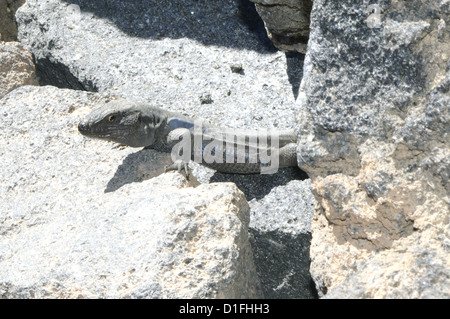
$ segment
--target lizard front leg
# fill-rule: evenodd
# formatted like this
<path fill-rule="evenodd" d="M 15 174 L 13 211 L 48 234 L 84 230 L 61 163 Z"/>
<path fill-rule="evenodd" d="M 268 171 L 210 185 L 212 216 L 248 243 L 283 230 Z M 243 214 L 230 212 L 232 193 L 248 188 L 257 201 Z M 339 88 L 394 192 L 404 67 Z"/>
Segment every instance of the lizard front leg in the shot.
<path fill-rule="evenodd" d="M 190 137 L 190 133 L 189 129 L 183 128 L 177 128 L 179 129 L 172 130 L 167 136 L 167 145 L 174 147 L 178 146 L 177 145 L 176 143 L 180 141 L 187 133 Z M 190 161 L 186 161 L 182 159 L 177 159 L 170 165 L 164 167 L 165 172 L 173 170 L 177 170 L 179 173 L 183 169 L 185 170 L 187 180 L 189 177 L 189 171 L 188 162 Z M 179 150 L 175 149 L 175 150 L 172 149 L 171 151 L 178 155 Z"/>
<path fill-rule="evenodd" d="M 170 165 L 164 167 L 164 172 L 170 171 L 172 170 L 176 170 L 180 173 L 183 168 L 185 170 L 187 180 L 189 177 L 189 170 L 188 163 L 183 160 L 177 160 Z"/>

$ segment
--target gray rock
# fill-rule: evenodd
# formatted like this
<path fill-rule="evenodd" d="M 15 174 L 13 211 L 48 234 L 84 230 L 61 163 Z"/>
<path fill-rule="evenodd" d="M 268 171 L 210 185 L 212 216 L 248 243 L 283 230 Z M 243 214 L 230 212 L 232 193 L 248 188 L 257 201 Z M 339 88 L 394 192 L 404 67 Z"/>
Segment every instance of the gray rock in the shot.
<path fill-rule="evenodd" d="M 283 169 L 276 174 L 276 178 L 272 175 L 253 175 L 244 177 L 239 175 L 213 173 L 209 176 L 202 176 L 206 181 L 215 182 L 234 182 L 244 193 L 249 202 L 250 210 L 250 226 L 251 240 L 257 273 L 261 281 L 261 285 L 265 298 L 317 298 L 317 292 L 312 282 L 309 270 L 310 259 L 309 250 L 311 239 L 311 221 L 316 203 L 311 191 L 311 180 L 305 178 L 305 174 L 298 170 L 292 169 Z"/>
<path fill-rule="evenodd" d="M 314 1 L 311 17 L 311 30 L 298 102 L 300 107 L 298 156 L 300 166 L 313 179 L 312 188 L 319 205 L 312 223 L 311 271 L 320 292 L 334 298 L 407 298 L 450 297 L 450 271 L 448 241 L 449 190 L 448 180 L 450 165 L 449 131 L 450 81 L 450 1 L 382 1 L 375 4 L 358 1 Z"/>
<path fill-rule="evenodd" d="M 28 0 L 17 14 L 20 41 L 35 55 L 41 82 L 67 88 L 95 91 L 108 95 L 119 95 L 127 98 L 152 104 L 227 127 L 262 129 L 294 127 L 297 110 L 295 101 L 302 72 L 302 57 L 276 52 L 261 39 L 261 34 L 250 27 L 243 18 L 251 9 L 240 1 L 173 1 L 169 3 L 158 1 L 143 1 L 137 2 L 109 1 L 106 8 L 103 1 Z M 253 221 L 265 218 L 273 211 L 290 216 L 280 221 L 280 228 L 275 225 L 279 221 L 273 218 L 260 228 L 251 228 L 260 235 L 251 243 L 256 251 L 264 251 L 266 244 L 265 234 L 286 247 L 286 252 L 277 264 L 281 276 L 273 281 L 260 279 L 268 285 L 262 289 L 277 297 L 273 289 L 286 282 L 284 273 L 291 273 L 296 259 L 305 258 L 298 264 L 309 265 L 309 256 L 300 252 L 309 246 L 309 231 L 305 227 L 309 222 L 311 209 L 308 183 L 294 183 L 287 185 L 292 179 L 307 179 L 306 175 L 299 170 L 284 170 L 274 176 L 236 176 L 220 174 L 192 162 L 193 175 L 202 183 L 231 181 L 236 183 L 250 202 Z M 119 166 L 113 177 L 106 181 L 106 192 L 115 192 L 129 184 L 159 175 L 166 159 L 142 150 L 128 153 L 115 154 L 111 161 Z M 309 287 L 303 292 L 304 285 L 284 285 L 278 296 L 300 296 L 313 295 Z M 296 237 L 301 248 L 290 254 L 289 236 Z M 268 269 L 270 264 L 260 257 L 257 269 Z M 275 196 L 264 198 L 279 186 Z M 283 229 L 283 225 L 289 226 L 286 234 Z M 300 270 L 308 272 L 307 265 Z M 263 271 L 258 274 L 263 277 L 267 272 Z M 298 226 L 299 233 L 292 232 Z M 295 273 L 289 278 L 298 278 Z"/>
<path fill-rule="evenodd" d="M 260 199 L 255 198 L 248 202 L 251 208 L 250 225 L 251 239 L 254 255 L 256 268 L 260 279 L 265 298 L 318 298 L 309 270 L 310 259 L 309 250 L 311 239 L 311 221 L 314 211 L 315 200 L 311 192 L 311 183 L 309 179 L 304 181 L 294 180 L 289 182 L 285 185 L 273 188 L 267 195 Z"/>
<path fill-rule="evenodd" d="M 263 20 L 269 37 L 276 47 L 284 51 L 297 51 L 302 53 L 306 52 L 309 35 L 310 17 L 312 2 L 311 0 L 250 0 L 256 4 L 257 11 Z"/>
<path fill-rule="evenodd" d="M 257 272 L 260 279 L 265 298 L 317 298 L 317 292 L 312 282 L 309 270 L 310 259 L 309 250 L 311 239 L 311 221 L 316 203 L 311 191 L 311 182 L 304 173 L 293 168 L 280 170 L 276 175 L 252 175 L 243 177 L 239 175 L 215 173 L 211 171 L 211 175 L 202 175 L 200 180 L 210 182 L 234 182 L 244 193 L 249 202 L 250 210 L 250 226 L 251 240 Z M 194 166 L 194 174 L 198 175 Z"/>
<path fill-rule="evenodd" d="M 154 104 L 164 108 L 203 118 L 211 122 L 231 127 L 268 129 L 273 127 L 292 128 L 295 123 L 297 109 L 289 78 L 286 72 L 286 56 L 281 52 L 275 52 L 263 45 L 257 35 L 249 30 L 242 20 L 238 3 L 234 1 L 206 1 L 180 0 L 165 2 L 150 0 L 136 2 L 108 1 L 108 6 L 102 1 L 29 0 L 16 14 L 20 42 L 34 54 L 42 84 L 51 84 L 59 87 L 104 92 Z M 231 71 L 238 64 L 246 71 L 244 75 Z"/>
<path fill-rule="evenodd" d="M 107 98 L 98 94 L 44 87 L 27 86 L 13 91 L 0 100 L 2 136 L 0 143 L 1 170 L 0 253 L 0 298 L 259 298 L 261 294 L 248 238 L 249 208 L 243 194 L 231 183 L 204 184 L 193 188 L 180 173 L 167 173 L 151 179 L 144 174 L 152 170 L 151 163 L 129 159 L 136 153 L 135 149 L 110 148 L 112 144 L 83 138 L 77 131 L 77 123 L 90 110 L 89 106 Z M 110 182 L 121 174 L 116 166 L 124 158 L 123 166 L 127 166 L 141 180 L 128 180 L 121 186 Z M 137 153 L 152 153 L 152 150 L 142 150 Z M 141 158 L 154 159 L 151 154 Z"/>
<path fill-rule="evenodd" d="M 296 235 L 309 233 L 311 229 L 311 221 L 314 210 L 314 197 L 310 191 L 311 185 L 310 179 L 302 181 L 298 180 L 290 181 L 285 185 L 272 188 L 267 195 L 260 199 L 254 198 L 248 203 L 252 206 L 252 211 L 250 227 L 262 232 L 266 232 L 279 231 L 287 234 Z M 284 193 L 292 195 L 285 199 Z M 297 209 L 302 206 L 301 210 Z"/>

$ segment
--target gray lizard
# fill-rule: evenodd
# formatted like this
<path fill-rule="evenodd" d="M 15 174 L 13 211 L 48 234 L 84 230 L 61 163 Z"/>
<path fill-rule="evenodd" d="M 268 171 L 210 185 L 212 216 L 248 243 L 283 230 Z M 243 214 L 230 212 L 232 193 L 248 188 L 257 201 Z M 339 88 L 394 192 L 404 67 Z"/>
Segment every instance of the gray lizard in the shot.
<path fill-rule="evenodd" d="M 101 139 L 120 143 L 133 147 L 143 147 L 171 153 L 174 164 L 168 167 L 167 170 L 178 169 L 184 169 L 188 175 L 187 164 L 190 159 L 223 173 L 249 174 L 254 173 L 274 173 L 279 168 L 297 166 L 296 145 L 297 137 L 293 130 L 286 130 L 263 132 L 219 128 L 179 114 L 141 103 L 120 99 L 96 106 L 78 125 L 79 132 L 88 137 Z"/>

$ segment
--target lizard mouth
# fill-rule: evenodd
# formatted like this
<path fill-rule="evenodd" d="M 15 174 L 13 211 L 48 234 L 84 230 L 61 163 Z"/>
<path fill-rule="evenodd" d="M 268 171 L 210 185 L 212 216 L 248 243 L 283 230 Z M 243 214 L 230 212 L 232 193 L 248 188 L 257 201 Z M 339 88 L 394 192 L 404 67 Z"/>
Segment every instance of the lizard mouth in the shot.
<path fill-rule="evenodd" d="M 78 125 L 78 130 L 82 135 L 90 137 L 99 138 L 107 138 L 109 135 L 105 132 L 101 132 L 97 129 L 93 128 L 92 126 L 87 123 L 82 121 Z"/>
<path fill-rule="evenodd" d="M 106 129 L 95 125 L 91 125 L 87 122 L 81 121 L 78 125 L 78 131 L 84 136 L 92 138 L 98 139 L 115 142 L 128 145 L 121 136 L 122 136 L 118 130 L 110 127 Z"/>

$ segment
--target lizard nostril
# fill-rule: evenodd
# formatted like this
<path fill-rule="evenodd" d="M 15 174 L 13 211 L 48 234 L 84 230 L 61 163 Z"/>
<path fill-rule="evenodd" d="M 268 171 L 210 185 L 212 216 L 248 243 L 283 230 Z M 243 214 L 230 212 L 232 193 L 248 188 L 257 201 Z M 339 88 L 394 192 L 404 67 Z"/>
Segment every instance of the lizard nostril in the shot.
<path fill-rule="evenodd" d="M 86 132 L 87 130 L 87 124 L 82 122 L 81 121 L 78 125 L 78 128 L 79 132 Z"/>

